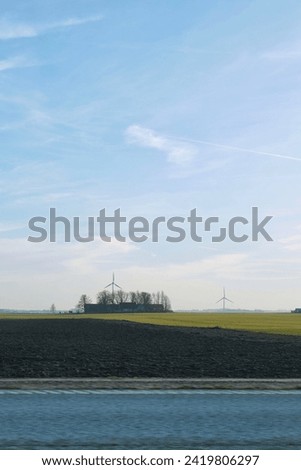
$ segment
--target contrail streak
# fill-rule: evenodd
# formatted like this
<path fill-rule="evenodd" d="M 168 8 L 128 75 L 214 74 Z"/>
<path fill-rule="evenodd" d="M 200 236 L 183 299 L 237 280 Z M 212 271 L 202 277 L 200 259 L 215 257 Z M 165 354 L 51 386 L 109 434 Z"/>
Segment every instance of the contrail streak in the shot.
<path fill-rule="evenodd" d="M 184 138 L 179 138 L 171 136 L 168 136 L 169 138 L 174 140 L 179 141 L 190 143 L 206 145 L 224 149 L 229 150 L 246 152 L 258 155 L 262 155 L 277 158 L 290 160 L 299 161 L 301 162 L 301 158 L 295 157 L 295 156 L 279 154 L 267 152 L 258 151 L 239 147 L 232 146 L 221 144 L 211 142 L 203 140 L 188 139 Z"/>

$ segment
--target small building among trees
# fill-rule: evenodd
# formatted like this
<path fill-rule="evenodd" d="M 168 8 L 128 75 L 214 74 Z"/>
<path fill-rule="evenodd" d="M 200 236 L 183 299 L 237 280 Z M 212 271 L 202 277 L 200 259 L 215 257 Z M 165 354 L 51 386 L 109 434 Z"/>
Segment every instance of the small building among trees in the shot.
<path fill-rule="evenodd" d="M 97 293 L 97 303 L 91 303 L 91 299 L 85 295 L 82 295 L 77 306 L 77 307 L 81 313 L 123 313 L 146 312 L 166 312 L 171 311 L 171 306 L 169 298 L 163 291 L 151 294 L 147 292 L 130 292 L 128 293 L 120 290 L 115 293 L 111 293 L 106 290 Z"/>
<path fill-rule="evenodd" d="M 108 305 L 100 304 L 85 304 L 84 313 L 127 313 L 144 312 L 142 313 L 149 312 L 164 312 L 163 304 L 152 304 L 148 305 L 138 304 L 130 302 L 115 304 L 106 304 Z"/>

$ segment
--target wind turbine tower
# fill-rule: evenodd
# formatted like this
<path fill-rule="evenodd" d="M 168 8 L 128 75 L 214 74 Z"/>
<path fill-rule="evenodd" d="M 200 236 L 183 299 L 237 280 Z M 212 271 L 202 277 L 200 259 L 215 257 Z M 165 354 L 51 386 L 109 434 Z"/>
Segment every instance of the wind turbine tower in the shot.
<path fill-rule="evenodd" d="M 115 287 L 119 288 L 117 289 L 122 289 L 119 285 L 115 283 L 115 275 L 113 272 L 113 278 L 111 283 L 104 288 L 107 289 L 108 287 L 112 287 L 112 296 L 114 299 L 115 291 Z"/>
<path fill-rule="evenodd" d="M 225 288 L 223 288 L 223 297 L 215 303 L 218 303 L 222 301 L 223 303 L 223 311 L 227 310 L 226 309 L 226 301 L 233 303 L 234 302 L 226 297 Z"/>

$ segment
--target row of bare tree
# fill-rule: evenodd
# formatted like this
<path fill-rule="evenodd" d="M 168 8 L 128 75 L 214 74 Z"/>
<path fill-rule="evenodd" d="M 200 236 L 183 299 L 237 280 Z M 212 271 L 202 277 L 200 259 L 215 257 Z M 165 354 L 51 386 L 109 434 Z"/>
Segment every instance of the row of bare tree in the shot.
<path fill-rule="evenodd" d="M 151 293 L 142 291 L 130 292 L 126 292 L 122 290 L 119 290 L 111 294 L 108 290 L 103 290 L 98 293 L 96 297 L 96 304 L 107 305 L 118 304 L 122 303 L 129 302 L 142 305 L 162 304 L 164 311 L 171 311 L 171 305 L 170 300 L 166 294 L 162 291 L 158 291 L 157 293 Z M 92 303 L 91 298 L 85 294 L 81 295 L 81 296 L 77 305 L 77 309 L 80 311 L 84 311 L 85 305 Z"/>

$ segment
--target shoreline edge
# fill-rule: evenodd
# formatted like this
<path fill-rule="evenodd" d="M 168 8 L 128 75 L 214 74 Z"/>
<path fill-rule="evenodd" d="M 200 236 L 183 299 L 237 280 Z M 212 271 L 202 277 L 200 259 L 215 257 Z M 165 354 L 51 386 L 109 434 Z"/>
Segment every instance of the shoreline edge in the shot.
<path fill-rule="evenodd" d="M 301 390 L 301 378 L 282 379 L 272 378 L 263 379 L 249 378 L 115 378 L 110 378 L 0 378 L 0 390 L 101 390 L 186 390 Z"/>

